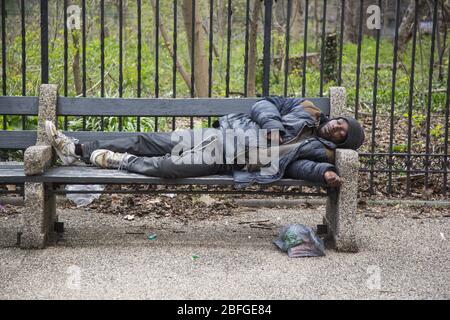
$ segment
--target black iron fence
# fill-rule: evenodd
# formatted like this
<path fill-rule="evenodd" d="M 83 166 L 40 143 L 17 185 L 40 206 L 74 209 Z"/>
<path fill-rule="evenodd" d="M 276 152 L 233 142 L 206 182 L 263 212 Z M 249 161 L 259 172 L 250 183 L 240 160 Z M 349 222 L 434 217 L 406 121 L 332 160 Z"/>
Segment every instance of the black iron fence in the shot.
<path fill-rule="evenodd" d="M 450 1 L 438 0 L 333 0 L 312 1 L 306 0 L 176 0 L 170 1 L 148 0 L 83 0 L 73 1 L 1 0 L 2 95 L 35 95 L 39 83 L 59 83 L 64 96 L 139 97 L 212 97 L 284 95 L 313 97 L 326 95 L 329 86 L 345 86 L 348 92 L 348 110 L 365 125 L 367 140 L 360 153 L 362 161 L 362 192 L 446 197 L 448 190 L 449 153 L 450 55 L 448 33 L 450 18 Z M 143 130 L 176 129 L 177 119 L 136 119 L 117 119 L 116 130 Z M 65 129 L 109 130 L 113 123 L 105 117 L 92 121 L 88 118 L 70 119 L 62 119 Z M 14 123 L 18 117 L 2 116 L 3 129 L 33 129 L 33 117 L 21 117 L 21 126 Z M 189 126 L 194 127 L 194 119 L 190 118 Z"/>

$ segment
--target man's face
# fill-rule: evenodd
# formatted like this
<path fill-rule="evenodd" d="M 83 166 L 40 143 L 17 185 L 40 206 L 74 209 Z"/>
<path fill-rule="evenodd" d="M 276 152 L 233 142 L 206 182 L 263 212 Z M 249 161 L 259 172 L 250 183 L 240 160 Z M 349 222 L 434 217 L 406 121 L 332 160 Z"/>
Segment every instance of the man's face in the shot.
<path fill-rule="evenodd" d="M 347 136 L 348 130 L 348 124 L 346 120 L 341 118 L 337 118 L 339 119 L 334 119 L 328 122 L 323 126 L 321 127 L 319 131 L 319 135 L 324 138 L 335 143 L 340 143 L 344 142 Z"/>

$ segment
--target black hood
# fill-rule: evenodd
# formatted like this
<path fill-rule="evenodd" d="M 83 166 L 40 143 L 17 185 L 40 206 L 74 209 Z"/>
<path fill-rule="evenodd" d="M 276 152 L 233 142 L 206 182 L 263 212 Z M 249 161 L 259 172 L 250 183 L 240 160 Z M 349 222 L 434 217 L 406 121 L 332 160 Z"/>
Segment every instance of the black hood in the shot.
<path fill-rule="evenodd" d="M 347 136 L 344 142 L 337 144 L 337 148 L 341 148 L 357 150 L 364 142 L 365 136 L 364 131 L 360 123 L 355 119 L 351 117 L 337 117 L 346 120 L 348 124 L 348 131 Z"/>

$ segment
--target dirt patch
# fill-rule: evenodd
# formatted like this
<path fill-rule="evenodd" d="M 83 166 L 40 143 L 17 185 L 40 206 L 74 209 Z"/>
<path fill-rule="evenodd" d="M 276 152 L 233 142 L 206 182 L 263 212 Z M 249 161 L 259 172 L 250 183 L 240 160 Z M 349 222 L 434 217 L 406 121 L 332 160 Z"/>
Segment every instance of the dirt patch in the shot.
<path fill-rule="evenodd" d="M 87 207 L 91 210 L 110 215 L 121 215 L 125 218 L 131 220 L 135 217 L 140 217 L 146 215 L 150 215 L 157 219 L 160 218 L 173 218 L 180 221 L 194 220 L 216 219 L 220 217 L 232 215 L 235 210 L 239 210 L 237 204 L 233 203 L 232 199 L 227 199 L 226 195 L 216 196 L 212 196 L 204 194 L 200 195 L 189 195 L 168 193 L 169 194 L 115 194 L 109 195 L 105 194 L 95 200 Z M 74 204 L 67 202 L 65 208 L 75 208 Z"/>
<path fill-rule="evenodd" d="M 245 207 L 237 203 L 234 199 L 299 199 L 295 194 L 296 188 L 267 187 L 264 191 L 288 191 L 294 193 L 290 195 L 283 195 L 277 196 L 273 195 L 253 194 L 244 195 L 238 194 L 182 194 L 193 188 L 189 186 L 179 186 L 175 189 L 167 189 L 150 188 L 153 192 L 158 191 L 162 193 L 148 194 L 103 194 L 84 209 L 109 215 L 127 216 L 131 220 L 135 217 L 150 216 L 156 219 L 172 219 L 182 222 L 207 220 L 216 220 L 226 216 L 236 215 L 241 212 L 257 209 L 252 207 Z M 381 219 L 400 215 L 414 219 L 420 219 L 440 217 L 450 217 L 450 208 L 442 207 L 433 207 L 424 205 L 412 206 L 407 206 L 403 204 L 389 205 L 374 205 L 368 200 L 383 199 L 383 197 L 373 197 L 361 197 L 358 203 L 358 214 L 377 219 Z M 23 213 L 24 207 L 7 204 L 0 204 L 0 216 L 17 215 Z M 125 186 L 119 187 L 110 185 L 105 189 L 111 191 L 117 188 L 119 192 L 131 188 L 141 192 L 150 186 Z M 325 206 L 311 203 L 306 200 L 298 208 L 315 209 L 325 212 Z M 66 201 L 58 201 L 57 209 L 76 209 L 76 205 L 67 199 Z M 231 188 L 213 186 L 208 189 L 215 191 L 225 191 Z M 282 205 L 275 207 L 281 210 L 288 208 Z M 199 187 L 193 191 L 201 191 L 204 187 Z"/>
<path fill-rule="evenodd" d="M 430 118 L 431 120 L 428 149 L 428 153 L 434 156 L 426 157 L 427 145 L 427 131 L 426 118 L 423 114 L 414 116 L 409 125 L 407 114 L 394 115 L 393 122 L 392 142 L 390 137 L 391 117 L 385 114 L 378 114 L 374 134 L 374 153 L 381 153 L 374 156 L 372 164 L 371 157 L 364 156 L 360 157 L 362 168 L 372 170 L 396 170 L 400 172 L 394 172 L 389 176 L 389 172 L 375 172 L 372 176 L 368 173 L 360 172 L 359 191 L 366 197 L 374 195 L 381 197 L 402 198 L 406 195 L 410 198 L 432 200 L 445 200 L 446 196 L 443 193 L 445 184 L 447 186 L 447 193 L 450 192 L 449 182 L 444 180 L 443 170 L 445 166 L 444 161 L 444 150 L 445 140 L 443 124 L 444 119 L 442 115 L 433 114 Z M 362 113 L 360 118 L 364 127 L 366 139 L 364 144 L 358 152 L 362 153 L 372 153 L 372 128 L 374 124 L 371 115 Z M 410 144 L 408 144 L 408 132 L 411 132 Z M 424 173 L 427 162 L 429 174 Z M 392 144 L 393 157 L 389 156 Z M 407 195 L 407 186 L 408 182 L 410 189 Z M 427 179 L 428 187 L 424 186 Z M 406 175 L 409 167 L 410 174 Z M 412 156 L 405 156 L 410 152 Z M 448 165 L 446 169 L 450 172 Z"/>
<path fill-rule="evenodd" d="M 21 214 L 23 212 L 24 208 L 23 206 L 17 206 L 8 204 L 2 205 L 4 204 L 0 204 L 0 216 L 4 216 Z"/>
<path fill-rule="evenodd" d="M 426 205 L 416 206 L 406 206 L 401 204 L 393 205 L 378 205 L 376 206 L 367 204 L 367 202 L 363 201 L 359 201 L 357 209 L 357 214 L 372 218 L 379 219 L 389 218 L 391 217 L 402 216 L 413 219 L 419 219 L 440 218 L 445 217 L 450 218 L 450 208 L 442 207 L 431 207 Z"/>

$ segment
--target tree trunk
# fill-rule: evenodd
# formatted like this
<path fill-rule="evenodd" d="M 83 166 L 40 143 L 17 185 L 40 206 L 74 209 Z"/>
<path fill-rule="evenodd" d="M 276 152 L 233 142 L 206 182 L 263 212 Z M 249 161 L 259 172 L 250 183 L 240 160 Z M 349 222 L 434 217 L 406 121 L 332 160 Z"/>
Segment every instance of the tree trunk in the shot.
<path fill-rule="evenodd" d="M 196 0 L 195 3 L 195 28 L 194 41 L 195 45 L 194 64 L 195 69 L 194 73 L 195 79 L 195 92 L 197 97 L 208 97 L 208 63 L 206 56 L 206 52 L 204 44 L 204 39 L 205 37 L 202 25 L 202 20 L 200 8 L 200 1 Z M 186 31 L 189 48 L 189 52 L 191 57 L 192 40 L 192 0 L 183 0 L 182 5 L 183 18 Z M 192 56 L 191 58 L 191 64 L 192 62 Z"/>
<path fill-rule="evenodd" d="M 320 19 L 318 11 L 318 5 L 319 7 L 317 0 L 314 0 L 314 30 L 315 38 L 314 36 L 315 42 L 315 50 L 317 51 L 319 48 L 319 42 L 320 38 L 319 29 L 319 21 Z"/>
<path fill-rule="evenodd" d="M 123 0 L 123 11 L 122 15 L 123 19 L 122 29 L 123 39 L 123 45 L 122 49 L 123 53 L 123 65 L 126 66 L 128 65 L 127 60 L 127 39 L 128 41 L 127 32 L 127 23 L 128 9 L 128 5 L 127 0 Z"/>
<path fill-rule="evenodd" d="M 333 33 L 326 36 L 325 48 L 324 53 L 324 76 L 325 82 L 336 81 L 337 79 L 336 67 L 337 65 L 337 54 L 338 50 L 337 45 L 337 34 Z"/>
<path fill-rule="evenodd" d="M 223 65 L 221 62 L 221 57 L 224 57 L 225 43 L 226 43 L 225 38 L 226 25 L 227 19 L 226 0 L 218 0 L 217 9 L 217 25 L 219 34 L 220 44 L 220 55 L 218 61 L 218 66 L 219 77 L 222 78 L 223 76 Z"/>
<path fill-rule="evenodd" d="M 345 6 L 346 6 L 345 10 L 345 14 L 344 23 L 345 24 L 344 31 L 344 38 L 348 41 L 352 42 L 353 43 L 357 43 L 358 35 L 358 25 L 359 5 L 355 2 L 357 1 L 346 1 Z"/>
<path fill-rule="evenodd" d="M 250 23 L 249 45 L 248 60 L 248 71 L 247 92 L 248 97 L 254 97 L 256 92 L 256 78 L 257 56 L 257 36 L 259 20 L 260 12 L 262 5 L 260 0 L 254 0 L 254 4 L 253 8 L 252 17 Z"/>
<path fill-rule="evenodd" d="M 443 43 L 440 47 L 438 53 L 439 51 L 439 78 L 438 76 L 439 81 L 443 81 L 444 77 L 444 62 L 443 64 L 444 55 L 446 51 L 447 30 L 447 21 L 449 21 L 450 17 L 445 9 L 445 3 L 442 3 L 442 19 L 444 32 L 443 37 Z"/>
<path fill-rule="evenodd" d="M 219 54 L 218 50 L 216 46 L 213 41 L 212 48 L 213 46 L 213 51 L 216 58 L 219 58 Z M 207 29 L 207 28 L 203 23 L 202 25 L 203 29 L 205 33 L 205 34 L 209 40 L 209 29 Z"/>
<path fill-rule="evenodd" d="M 160 17 L 159 29 L 162 36 L 164 40 L 164 45 L 168 51 L 171 57 L 173 58 L 174 54 L 171 44 L 170 39 L 166 31 L 164 23 L 162 17 Z M 190 90 L 191 86 L 190 76 L 188 73 L 184 68 L 177 57 L 176 63 L 177 69 L 181 75 L 184 81 Z M 152 0 L 151 3 L 154 14 L 156 14 L 156 0 Z"/>
<path fill-rule="evenodd" d="M 73 73 L 76 95 L 78 96 L 82 94 L 82 87 L 80 71 L 80 59 L 79 38 L 79 34 L 77 30 L 73 30 L 71 31 L 72 35 L 73 43 L 75 49 L 75 53 L 72 64 Z"/>
<path fill-rule="evenodd" d="M 414 20 L 416 9 L 415 4 L 415 0 L 410 0 L 410 3 L 399 28 L 399 37 L 398 41 L 399 49 L 403 51 L 408 41 L 411 39 L 413 30 Z M 425 8 L 426 2 L 425 0 L 419 0 L 418 8 L 419 13 Z"/>

